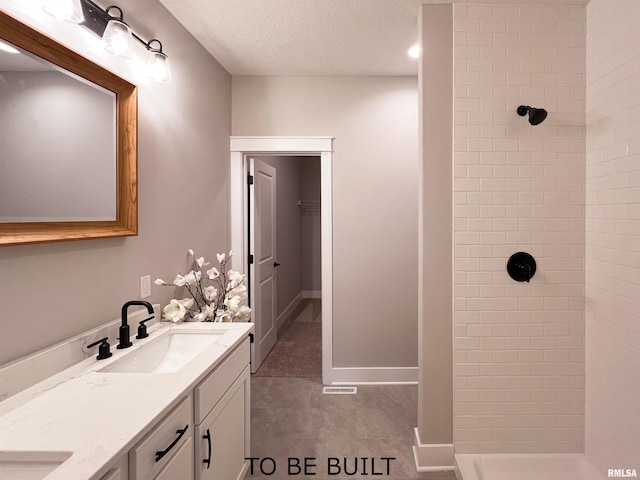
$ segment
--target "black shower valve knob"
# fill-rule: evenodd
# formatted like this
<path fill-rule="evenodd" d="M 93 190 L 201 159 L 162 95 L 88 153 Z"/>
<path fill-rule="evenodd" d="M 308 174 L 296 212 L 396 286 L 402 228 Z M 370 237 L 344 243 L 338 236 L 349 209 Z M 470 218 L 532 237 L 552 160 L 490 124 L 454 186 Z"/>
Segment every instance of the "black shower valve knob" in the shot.
<path fill-rule="evenodd" d="M 507 263 L 507 271 L 510 277 L 516 281 L 521 282 L 530 282 L 536 271 L 536 263 L 534 258 L 529 254 L 525 252 L 517 252 L 510 257 Z"/>

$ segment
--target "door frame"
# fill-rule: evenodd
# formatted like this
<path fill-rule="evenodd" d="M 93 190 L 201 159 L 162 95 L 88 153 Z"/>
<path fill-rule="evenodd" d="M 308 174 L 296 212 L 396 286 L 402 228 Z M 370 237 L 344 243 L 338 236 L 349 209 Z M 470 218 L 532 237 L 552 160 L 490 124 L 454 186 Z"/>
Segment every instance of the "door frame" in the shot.
<path fill-rule="evenodd" d="M 266 154 L 271 155 L 296 156 L 320 156 L 321 168 L 321 240 L 322 344 L 322 379 L 324 384 L 329 385 L 333 384 L 332 328 L 332 227 L 332 167 L 333 137 L 230 136 L 230 235 L 231 247 L 235 254 L 231 260 L 233 269 L 248 272 L 248 249 L 247 214 L 248 210 L 247 197 L 248 186 L 246 175 L 247 169 L 246 156 Z"/>

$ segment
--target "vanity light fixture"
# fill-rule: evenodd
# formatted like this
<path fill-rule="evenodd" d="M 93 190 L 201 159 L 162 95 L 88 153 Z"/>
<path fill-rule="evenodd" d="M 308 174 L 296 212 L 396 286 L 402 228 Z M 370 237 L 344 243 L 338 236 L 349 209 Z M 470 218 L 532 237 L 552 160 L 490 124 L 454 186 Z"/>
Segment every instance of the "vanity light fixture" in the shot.
<path fill-rule="evenodd" d="M 421 50 L 419 45 L 417 44 L 409 48 L 407 52 L 408 56 L 415 59 L 419 58 L 421 54 Z"/>
<path fill-rule="evenodd" d="M 114 5 L 107 7 L 106 12 L 111 18 L 107 24 L 103 34 L 102 39 L 105 50 L 113 54 L 127 58 L 131 58 L 134 52 L 132 42 L 133 36 L 131 28 L 123 21 L 123 11 L 118 7 Z M 117 10 L 119 16 L 115 17 L 111 16 L 110 11 Z"/>
<path fill-rule="evenodd" d="M 65 7 L 59 6 L 65 4 L 79 5 L 81 18 L 77 23 L 90 30 L 103 39 L 104 49 L 113 54 L 127 58 L 131 58 L 134 54 L 133 39 L 141 43 L 149 53 L 147 64 L 147 75 L 159 83 L 169 83 L 172 78 L 168 57 L 164 52 L 162 44 L 158 39 L 152 39 L 147 42 L 133 31 L 125 21 L 122 9 L 114 4 L 103 9 L 91 0 L 45 0 L 44 10 L 59 18 L 63 18 L 53 13 L 54 12 L 70 10 L 70 6 Z M 112 11 L 118 14 L 112 15 Z"/>
<path fill-rule="evenodd" d="M 54 17 L 60 20 L 72 23 L 80 24 L 84 21 L 84 17 L 81 0 L 47 0 L 42 7 L 45 12 Z"/>
<path fill-rule="evenodd" d="M 149 56 L 147 64 L 147 73 L 149 77 L 160 83 L 169 83 L 172 78 L 168 57 L 162 50 L 162 43 L 156 39 L 151 39 L 146 45 L 146 47 L 149 51 Z M 157 48 L 151 47 L 154 42 L 158 46 Z"/>

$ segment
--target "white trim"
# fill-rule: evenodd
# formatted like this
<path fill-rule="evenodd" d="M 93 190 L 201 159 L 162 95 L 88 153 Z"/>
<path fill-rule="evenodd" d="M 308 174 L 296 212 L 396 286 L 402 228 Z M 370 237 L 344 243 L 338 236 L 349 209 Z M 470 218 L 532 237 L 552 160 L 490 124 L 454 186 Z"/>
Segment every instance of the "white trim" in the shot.
<path fill-rule="evenodd" d="M 287 155 L 302 154 L 319 154 L 322 152 L 333 152 L 332 145 L 333 137 L 293 137 L 243 136 L 230 136 L 230 151 L 255 154 L 264 153 L 286 153 Z"/>
<path fill-rule="evenodd" d="M 330 150 L 322 151 L 321 157 L 321 281 L 322 297 L 321 301 L 322 319 L 322 364 L 323 384 L 328 385 L 334 384 L 333 371 L 333 350 L 332 346 L 333 338 L 333 326 L 332 322 L 333 306 L 332 295 L 333 291 L 332 234 L 333 221 L 332 198 L 332 146 Z"/>
<path fill-rule="evenodd" d="M 454 460 L 454 444 L 423 444 L 420 439 L 418 428 L 414 428 L 414 438 L 415 444 L 413 450 L 416 469 L 419 472 L 455 471 Z"/>
<path fill-rule="evenodd" d="M 356 367 L 339 367 L 332 369 L 331 376 L 333 380 L 333 385 L 348 384 L 417 384 L 418 380 L 418 367 L 364 367 L 360 368 Z"/>
<path fill-rule="evenodd" d="M 246 202 L 245 155 L 270 154 L 301 155 L 305 156 L 320 155 L 321 159 L 321 238 L 322 258 L 321 263 L 322 279 L 322 337 L 323 383 L 328 385 L 333 384 L 332 371 L 333 364 L 332 343 L 332 191 L 332 137 L 272 137 L 250 136 L 231 136 L 230 141 L 230 216 L 230 236 L 231 246 L 236 254 L 232 259 L 232 269 L 247 271 L 248 250 L 246 243 Z"/>
<path fill-rule="evenodd" d="M 277 318 L 277 328 L 279 332 L 284 323 L 291 315 L 301 302 L 304 297 L 303 292 L 300 292 L 290 303 L 284 310 Z"/>
<path fill-rule="evenodd" d="M 302 293 L 302 298 L 307 299 L 318 299 L 322 298 L 322 290 L 304 290 Z"/>

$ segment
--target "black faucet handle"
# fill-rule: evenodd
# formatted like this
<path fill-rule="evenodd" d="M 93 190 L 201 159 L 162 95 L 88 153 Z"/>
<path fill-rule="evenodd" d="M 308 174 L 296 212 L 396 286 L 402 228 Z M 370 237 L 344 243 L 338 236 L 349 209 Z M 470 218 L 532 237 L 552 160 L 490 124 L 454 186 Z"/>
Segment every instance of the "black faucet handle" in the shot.
<path fill-rule="evenodd" d="M 156 316 L 152 315 L 151 316 L 144 320 L 139 322 L 138 328 L 138 332 L 136 336 L 136 339 L 140 339 L 148 337 L 146 322 L 151 320 L 155 318 L 155 317 Z"/>
<path fill-rule="evenodd" d="M 96 358 L 98 360 L 106 359 L 112 356 L 112 354 L 110 351 L 110 345 L 108 341 L 108 337 L 105 337 L 91 344 L 87 345 L 87 348 L 91 348 L 99 344 L 98 354 Z"/>

